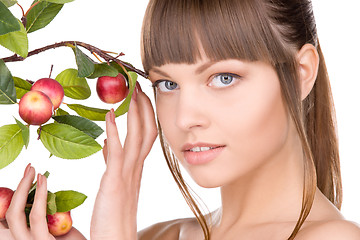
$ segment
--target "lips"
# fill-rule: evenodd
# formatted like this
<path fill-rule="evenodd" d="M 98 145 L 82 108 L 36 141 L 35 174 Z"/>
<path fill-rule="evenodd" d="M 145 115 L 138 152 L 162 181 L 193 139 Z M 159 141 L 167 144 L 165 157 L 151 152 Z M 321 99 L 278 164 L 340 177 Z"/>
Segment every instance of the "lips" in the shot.
<path fill-rule="evenodd" d="M 197 143 L 195 144 L 187 144 L 183 146 L 182 150 L 184 154 L 185 161 L 189 164 L 192 165 L 196 165 L 205 164 L 212 161 L 213 160 L 223 151 L 225 147 L 224 145 L 220 145 L 203 143 Z"/>

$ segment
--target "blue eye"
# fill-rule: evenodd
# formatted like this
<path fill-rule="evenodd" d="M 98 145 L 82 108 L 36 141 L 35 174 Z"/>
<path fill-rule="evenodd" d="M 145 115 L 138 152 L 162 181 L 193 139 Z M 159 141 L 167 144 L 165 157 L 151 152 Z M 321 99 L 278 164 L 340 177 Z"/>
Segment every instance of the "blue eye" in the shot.
<path fill-rule="evenodd" d="M 241 78 L 238 76 L 233 74 L 227 73 L 223 73 L 215 75 L 211 81 L 210 86 L 221 87 L 225 87 L 231 85 L 235 80 Z"/>
<path fill-rule="evenodd" d="M 173 90 L 177 88 L 177 83 L 171 81 L 165 80 L 161 80 L 157 81 L 152 85 L 162 92 L 168 92 Z"/>

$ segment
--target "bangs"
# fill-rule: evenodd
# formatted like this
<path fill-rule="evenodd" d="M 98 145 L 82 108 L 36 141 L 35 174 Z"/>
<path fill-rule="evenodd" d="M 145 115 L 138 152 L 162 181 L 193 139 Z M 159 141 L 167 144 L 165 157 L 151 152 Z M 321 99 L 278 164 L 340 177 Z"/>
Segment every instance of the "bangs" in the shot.
<path fill-rule="evenodd" d="M 239 59 L 249 61 L 255 61 L 260 60 L 268 62 L 273 65 L 277 63 L 286 61 L 288 55 L 284 46 L 276 35 L 266 15 L 266 10 L 264 4 L 256 0 L 154 0 L 150 0 L 143 22 L 141 45 L 141 51 L 144 70 L 147 74 L 151 68 L 155 66 L 159 66 L 169 63 L 185 63 L 190 64 L 194 63 L 201 58 L 201 51 L 212 61 L 217 61 L 227 59 Z"/>

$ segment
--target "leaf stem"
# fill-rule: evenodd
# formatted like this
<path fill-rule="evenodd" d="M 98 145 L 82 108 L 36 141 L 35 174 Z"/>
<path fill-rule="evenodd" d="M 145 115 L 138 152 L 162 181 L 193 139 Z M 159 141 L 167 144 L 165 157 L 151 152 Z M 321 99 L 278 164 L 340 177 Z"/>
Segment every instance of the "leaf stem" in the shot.
<path fill-rule="evenodd" d="M 39 5 L 40 1 L 35 2 L 33 5 L 30 6 L 30 7 L 27 11 L 24 16 L 26 17 L 32 8 L 33 9 L 38 3 Z"/>
<path fill-rule="evenodd" d="M 39 127 L 39 132 L 37 140 L 40 140 L 42 128 L 41 124 Z"/>
<path fill-rule="evenodd" d="M 24 10 L 22 6 L 18 3 L 17 4 L 21 9 L 23 18 L 25 15 Z"/>
<path fill-rule="evenodd" d="M 96 59 L 97 57 L 98 61 L 102 63 L 103 62 L 95 52 L 91 52 L 95 57 Z"/>
<path fill-rule="evenodd" d="M 18 3 L 16 4 L 21 8 L 22 14 L 21 21 L 24 27 L 26 28 L 27 20 L 26 16 L 25 15 L 23 7 Z"/>

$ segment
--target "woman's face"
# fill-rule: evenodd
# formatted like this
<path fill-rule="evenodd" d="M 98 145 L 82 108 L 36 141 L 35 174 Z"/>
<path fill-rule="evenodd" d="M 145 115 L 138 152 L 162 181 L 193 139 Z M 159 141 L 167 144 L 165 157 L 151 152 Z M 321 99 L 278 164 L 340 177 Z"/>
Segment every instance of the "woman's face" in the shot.
<path fill-rule="evenodd" d="M 198 184 L 204 187 L 218 187 L 246 177 L 250 177 L 260 171 L 276 166 L 280 158 L 285 158 L 289 151 L 289 135 L 290 119 L 285 108 L 281 94 L 280 84 L 275 70 L 268 64 L 261 62 L 247 62 L 231 59 L 212 63 L 207 57 L 193 64 L 166 64 L 159 67 L 155 67 L 149 72 L 151 80 L 156 87 L 157 96 L 156 101 L 156 110 L 166 140 L 180 162 Z"/>

